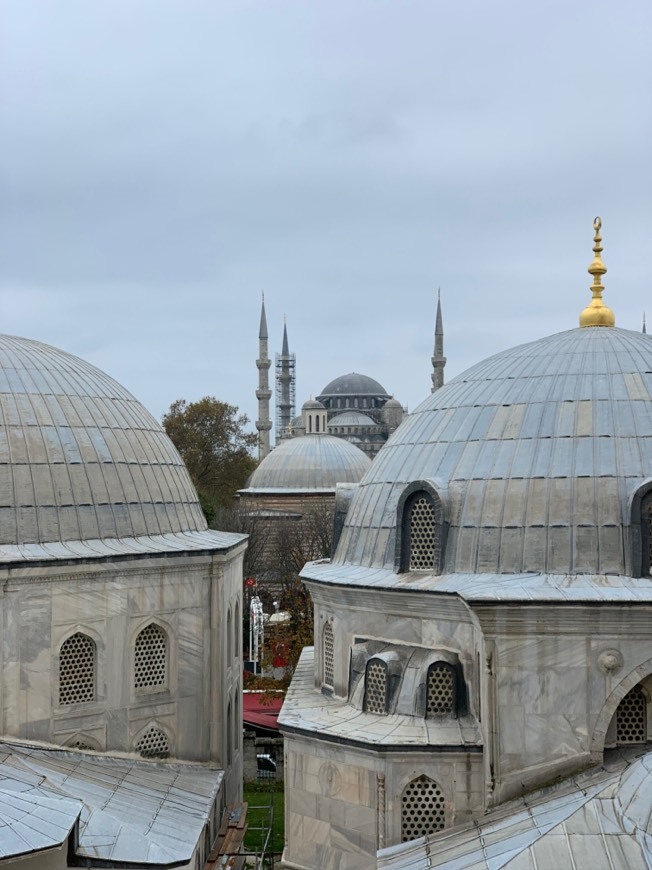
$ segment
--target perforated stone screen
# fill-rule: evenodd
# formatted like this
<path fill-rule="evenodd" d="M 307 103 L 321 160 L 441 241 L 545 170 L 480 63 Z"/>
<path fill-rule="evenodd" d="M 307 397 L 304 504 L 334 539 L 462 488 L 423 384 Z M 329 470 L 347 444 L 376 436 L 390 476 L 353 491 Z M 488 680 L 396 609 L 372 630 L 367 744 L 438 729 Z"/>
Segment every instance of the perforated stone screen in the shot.
<path fill-rule="evenodd" d="M 136 745 L 136 749 L 142 757 L 149 758 L 165 758 L 169 756 L 169 744 L 167 735 L 161 730 L 153 726 L 141 736 Z"/>
<path fill-rule="evenodd" d="M 440 545 L 440 526 L 437 522 L 435 509 L 429 497 L 424 494 L 415 498 L 410 508 L 409 523 L 410 532 L 409 551 L 409 570 L 437 570 L 438 552 Z"/>
<path fill-rule="evenodd" d="M 643 564 L 643 572 L 649 576 L 652 575 L 652 500 L 646 500 L 643 506 L 642 513 L 643 524 L 647 532 L 647 552 L 643 554 L 643 563 L 647 558 L 647 565 Z"/>
<path fill-rule="evenodd" d="M 436 783 L 427 776 L 423 775 L 408 784 L 404 789 L 401 802 L 401 815 L 402 841 L 405 842 L 426 835 L 434 833 L 444 828 L 446 823 L 444 796 Z"/>
<path fill-rule="evenodd" d="M 378 713 L 382 714 L 386 712 L 387 684 L 387 667 L 384 661 L 373 659 L 368 664 L 366 670 L 365 701 L 365 708 L 367 712 Z"/>
<path fill-rule="evenodd" d="M 333 687 L 334 683 L 334 635 L 331 623 L 326 623 L 323 633 L 323 681 L 326 686 Z"/>
<path fill-rule="evenodd" d="M 96 647 L 94 641 L 86 635 L 78 632 L 65 640 L 60 649 L 59 658 L 59 705 L 66 705 L 91 701 L 95 700 L 95 673 Z"/>
<path fill-rule="evenodd" d="M 640 687 L 634 687 L 622 700 L 617 708 L 616 719 L 616 740 L 617 744 L 640 743 L 645 742 L 647 737 L 646 706 L 646 698 Z"/>
<path fill-rule="evenodd" d="M 136 638 L 134 654 L 134 684 L 136 689 L 140 689 L 165 686 L 167 681 L 167 636 L 164 630 L 157 625 L 151 624 L 142 630 Z"/>
<path fill-rule="evenodd" d="M 428 671 L 426 698 L 426 716 L 431 717 L 444 715 L 453 713 L 455 706 L 455 676 L 452 668 L 443 663 L 431 665 Z"/>

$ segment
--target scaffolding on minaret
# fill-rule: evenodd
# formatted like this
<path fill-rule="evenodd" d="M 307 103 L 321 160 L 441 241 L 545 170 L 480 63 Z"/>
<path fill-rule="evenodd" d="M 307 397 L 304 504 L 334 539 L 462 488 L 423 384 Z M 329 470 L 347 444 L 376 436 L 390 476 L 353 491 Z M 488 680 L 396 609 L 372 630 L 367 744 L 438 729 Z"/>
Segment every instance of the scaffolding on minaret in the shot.
<path fill-rule="evenodd" d="M 287 324 L 284 323 L 283 341 L 281 353 L 276 355 L 276 443 L 289 436 L 292 421 L 296 414 L 296 365 L 295 354 L 289 352 L 289 347 L 287 335 Z"/>

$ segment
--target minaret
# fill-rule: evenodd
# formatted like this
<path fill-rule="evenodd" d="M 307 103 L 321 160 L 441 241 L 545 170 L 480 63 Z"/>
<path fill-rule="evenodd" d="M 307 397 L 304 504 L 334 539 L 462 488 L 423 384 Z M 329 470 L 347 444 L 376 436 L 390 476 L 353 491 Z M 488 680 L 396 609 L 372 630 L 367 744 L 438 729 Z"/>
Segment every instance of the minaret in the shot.
<path fill-rule="evenodd" d="M 643 315 L 642 332 L 643 334 L 647 334 L 645 313 L 644 311 Z"/>
<path fill-rule="evenodd" d="M 270 432 L 272 424 L 269 414 L 269 404 L 272 392 L 269 388 L 269 370 L 271 362 L 268 356 L 268 334 L 263 293 L 259 332 L 259 357 L 256 362 L 259 373 L 259 382 L 256 394 L 258 401 L 258 418 L 255 424 L 259 434 L 259 460 L 263 459 L 270 453 Z"/>
<path fill-rule="evenodd" d="M 440 298 L 440 292 L 438 289 L 438 297 L 436 319 L 434 343 L 434 353 L 431 359 L 433 370 L 431 377 L 433 386 L 430 392 L 434 392 L 444 385 L 444 368 L 446 364 L 446 358 L 443 354 L 444 346 L 444 337 Z"/>
<path fill-rule="evenodd" d="M 295 361 L 295 355 L 290 353 L 287 334 L 287 325 L 285 321 L 281 354 L 276 354 L 276 439 L 277 443 L 283 438 L 288 436 L 291 422 L 295 415 L 295 390 L 296 384 Z"/>

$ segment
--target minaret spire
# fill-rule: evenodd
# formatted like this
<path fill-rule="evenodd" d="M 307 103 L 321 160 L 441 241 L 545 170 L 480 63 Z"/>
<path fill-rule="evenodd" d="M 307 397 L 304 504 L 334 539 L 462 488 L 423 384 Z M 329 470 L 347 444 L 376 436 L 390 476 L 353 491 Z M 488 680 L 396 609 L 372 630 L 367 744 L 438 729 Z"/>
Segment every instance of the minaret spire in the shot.
<path fill-rule="evenodd" d="M 271 362 L 268 356 L 268 334 L 264 298 L 263 292 L 259 332 L 259 357 L 256 362 L 259 373 L 259 382 L 256 394 L 258 401 L 258 418 L 255 424 L 259 434 L 259 460 L 263 459 L 270 453 L 270 432 L 272 424 L 269 414 L 269 404 L 271 396 L 271 391 L 269 387 L 269 370 Z"/>
<path fill-rule="evenodd" d="M 431 376 L 433 386 L 430 392 L 434 392 L 444 385 L 444 369 L 447 360 L 443 353 L 444 349 L 444 336 L 442 315 L 441 311 L 440 290 L 438 290 L 436 321 L 434 341 L 434 352 L 431 360 L 433 368 L 433 372 Z"/>
<path fill-rule="evenodd" d="M 647 334 L 646 323 L 646 316 L 644 311 L 643 315 L 642 332 L 643 334 Z"/>
<path fill-rule="evenodd" d="M 296 376 L 295 369 L 295 355 L 290 353 L 287 332 L 287 323 L 284 317 L 284 324 L 281 354 L 276 354 L 276 437 L 277 443 L 283 438 L 288 436 L 292 420 L 296 414 L 295 405 Z"/>

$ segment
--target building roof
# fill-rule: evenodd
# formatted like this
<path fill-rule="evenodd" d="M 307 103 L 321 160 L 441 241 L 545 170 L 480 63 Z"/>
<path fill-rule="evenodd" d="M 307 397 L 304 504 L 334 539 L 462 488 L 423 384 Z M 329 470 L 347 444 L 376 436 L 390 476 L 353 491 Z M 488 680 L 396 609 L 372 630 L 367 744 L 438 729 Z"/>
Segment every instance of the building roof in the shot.
<path fill-rule="evenodd" d="M 130 866 L 174 867 L 189 861 L 208 821 L 224 775 L 223 771 L 196 764 L 148 762 L 84 752 L 37 748 L 4 742 L 0 746 L 0 858 L 9 858 L 58 847 L 66 841 L 74 825 L 78 823 L 78 842 L 74 852 L 77 858 L 100 862 L 128 862 Z"/>
<path fill-rule="evenodd" d="M 251 494 L 273 491 L 334 491 L 337 483 L 358 482 L 369 468 L 371 461 L 361 450 L 343 439 L 328 435 L 313 434 L 284 441 L 265 458 L 251 476 L 247 488 L 240 493 Z"/>
<path fill-rule="evenodd" d="M 382 397 L 385 396 L 389 397 L 386 391 L 379 382 L 367 376 L 353 372 L 339 377 L 328 383 L 317 398 L 321 400 L 323 397 L 351 395 L 356 396 L 365 396 L 369 395 Z"/>
<path fill-rule="evenodd" d="M 621 870 L 648 870 L 652 863 L 652 752 L 639 756 L 621 758 L 556 785 L 494 809 L 481 820 L 381 850 L 378 854 L 378 870 L 529 870 L 546 867 L 565 868 L 578 867 L 611 868 Z"/>
<path fill-rule="evenodd" d="M 401 425 L 378 455 L 353 500 L 334 560 L 335 564 L 394 569 L 398 502 L 408 486 L 428 481 L 440 494 L 449 526 L 444 572 L 488 575 L 514 573 L 632 575 L 630 505 L 635 490 L 650 480 L 652 447 L 652 341 L 648 335 L 616 328 L 586 328 L 571 330 L 508 350 L 471 368 L 428 397 Z"/>
<path fill-rule="evenodd" d="M 55 542 L 128 539 L 206 530 L 206 523 L 187 469 L 161 426 L 130 393 L 102 371 L 75 356 L 39 342 L 11 336 L 0 336 L 0 546 L 40 545 Z"/>

